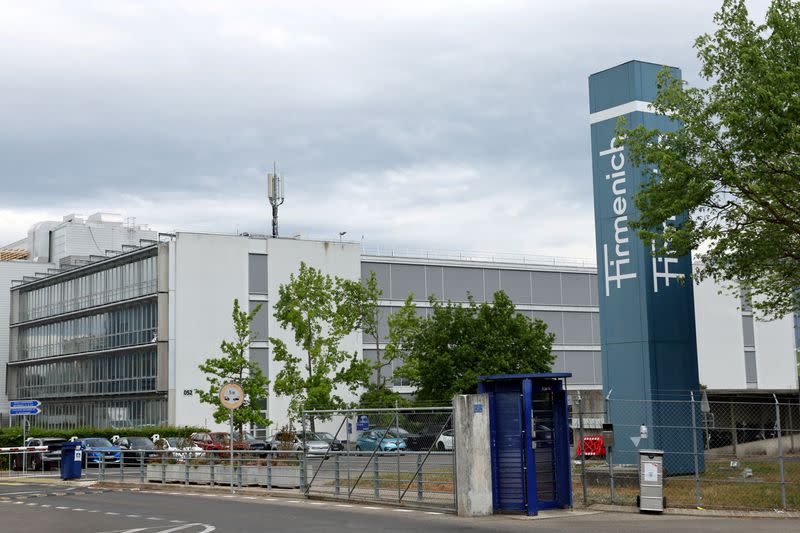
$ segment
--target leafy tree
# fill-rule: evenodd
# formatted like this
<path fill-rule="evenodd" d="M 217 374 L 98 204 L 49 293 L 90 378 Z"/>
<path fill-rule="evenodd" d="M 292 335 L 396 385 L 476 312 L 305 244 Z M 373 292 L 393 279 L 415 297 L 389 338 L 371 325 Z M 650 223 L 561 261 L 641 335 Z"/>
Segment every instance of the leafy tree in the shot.
<path fill-rule="evenodd" d="M 219 424 L 229 419 L 229 410 L 222 405 L 219 398 L 220 389 L 225 383 L 234 382 L 241 386 L 245 394 L 244 404 L 234 411 L 234 425 L 240 433 L 245 424 L 252 424 L 266 426 L 272 423 L 263 416 L 259 403 L 267 398 L 269 381 L 258 364 L 247 357 L 248 348 L 256 334 L 251 328 L 251 323 L 261 308 L 260 304 L 250 312 L 241 310 L 238 299 L 234 299 L 232 316 L 234 325 L 235 338 L 233 342 L 225 340 L 221 342 L 220 349 L 224 356 L 217 358 L 209 358 L 198 367 L 206 374 L 206 379 L 210 385 L 208 390 L 195 389 L 202 403 L 215 406 L 214 419 Z"/>
<path fill-rule="evenodd" d="M 697 276 L 711 278 L 737 292 L 740 284 L 754 294 L 753 307 L 764 317 L 778 317 L 800 309 L 800 172 L 800 4 L 790 0 L 772 0 L 763 25 L 750 21 L 744 0 L 725 0 L 715 17 L 716 33 L 699 36 L 694 43 L 703 65 L 700 74 L 708 83 L 707 88 L 692 88 L 671 76 L 666 69 L 660 73 L 655 110 L 682 123 L 682 128 L 670 133 L 640 126 L 628 130 L 623 121 L 618 126 L 618 135 L 625 138 L 633 163 L 644 167 L 650 182 L 635 198 L 642 215 L 634 225 L 644 240 L 658 242 L 658 253 L 681 255 L 697 249 L 703 264 Z M 679 222 L 667 222 L 677 216 Z"/>
<path fill-rule="evenodd" d="M 494 294 L 493 302 L 477 305 L 470 295 L 468 305 L 438 302 L 431 297 L 432 312 L 426 318 L 406 316 L 405 331 L 399 334 L 403 337 L 402 347 L 405 351 L 404 364 L 396 373 L 407 378 L 417 387 L 417 400 L 424 402 L 451 402 L 453 395 L 476 392 L 478 376 L 508 373 L 529 373 L 550 371 L 554 358 L 551 352 L 554 336 L 546 331 L 546 324 L 537 318 L 533 320 L 516 312 L 513 302 L 502 290 Z"/>
<path fill-rule="evenodd" d="M 404 306 L 398 311 L 387 316 L 389 331 L 388 338 L 382 338 L 380 334 L 380 322 L 384 311 L 378 305 L 378 301 L 383 292 L 378 288 L 375 272 L 371 272 L 370 277 L 364 281 L 359 300 L 362 305 L 360 313 L 359 324 L 365 339 L 372 339 L 374 343 L 375 359 L 368 361 L 374 380 L 366 384 L 366 389 L 359 399 L 359 405 L 365 407 L 392 407 L 398 405 L 409 405 L 408 401 L 391 388 L 392 373 L 391 369 L 394 362 L 398 360 L 402 354 L 400 347 L 400 332 L 407 330 L 406 324 L 409 316 L 409 308 L 413 319 L 415 316 L 412 301 L 414 295 L 409 295 Z M 380 346 L 385 343 L 385 347 Z"/>
<path fill-rule="evenodd" d="M 322 274 L 319 270 L 301 263 L 298 274 L 291 274 L 289 284 L 280 285 L 278 299 L 274 307 L 274 316 L 282 328 L 291 328 L 300 353 L 293 353 L 282 340 L 270 336 L 274 360 L 284 364 L 275 378 L 274 391 L 278 394 L 290 397 L 289 414 L 295 420 L 300 418 L 302 411 L 313 409 L 337 409 L 345 407 L 345 402 L 336 392 L 337 386 L 342 385 L 354 393 L 369 380 L 370 365 L 360 358 L 357 351 L 350 353 L 341 349 L 340 345 L 343 338 L 357 329 L 363 313 L 363 288 L 360 282 Z M 311 424 L 314 431 L 314 419 Z"/>

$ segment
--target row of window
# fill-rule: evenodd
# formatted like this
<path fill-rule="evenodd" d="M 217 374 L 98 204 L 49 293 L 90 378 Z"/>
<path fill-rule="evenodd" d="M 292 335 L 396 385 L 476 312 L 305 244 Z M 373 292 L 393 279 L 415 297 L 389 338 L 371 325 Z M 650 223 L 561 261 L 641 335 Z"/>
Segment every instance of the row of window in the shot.
<path fill-rule="evenodd" d="M 515 304 L 567 305 L 572 306 L 598 306 L 596 274 L 517 270 L 490 268 L 374 263 L 362 263 L 362 279 L 366 279 L 374 271 L 383 299 L 404 300 L 412 293 L 416 301 L 426 301 L 431 294 L 439 300 L 461 302 L 466 301 L 468 292 L 479 302 L 492 300 L 496 291 L 503 290 Z"/>
<path fill-rule="evenodd" d="M 11 369 L 17 376 L 17 396 L 24 398 L 39 398 L 59 396 L 75 396 L 156 391 L 157 363 L 156 351 L 152 351 L 102 355 L 85 359 L 74 359 L 66 361 L 57 361 Z"/>
<path fill-rule="evenodd" d="M 519 313 L 529 317 L 543 320 L 547 325 L 547 330 L 555 335 L 555 344 L 590 346 L 599 346 L 600 342 L 599 313 L 586 311 L 565 312 L 557 311 L 519 311 Z M 388 337 L 388 315 L 396 311 L 400 307 L 380 307 L 379 312 L 379 324 L 378 333 L 380 342 L 385 342 Z M 419 316 L 425 317 L 431 310 L 421 307 L 417 307 L 416 311 Z M 364 335 L 363 340 L 366 345 L 374 344 L 375 340 L 373 336 Z"/>
<path fill-rule="evenodd" d="M 35 326 L 20 330 L 18 342 L 18 359 L 23 360 L 94 351 L 111 349 L 155 342 L 156 338 L 157 316 L 156 303 L 151 301 L 140 303 L 98 314 L 59 322 Z"/>
<path fill-rule="evenodd" d="M 101 399 L 78 401 L 46 400 L 42 401 L 42 413 L 36 417 L 36 425 L 41 428 L 48 429 L 70 429 L 83 427 L 110 428 L 122 430 L 145 426 L 162 426 L 167 424 L 167 398 L 162 395 L 153 397 L 121 400 L 109 400 Z M 76 435 L 80 437 L 86 437 L 91 435 Z"/>
<path fill-rule="evenodd" d="M 124 264 L 29 291 L 19 293 L 19 313 L 20 321 L 26 321 L 134 298 L 155 293 L 157 289 L 157 258 L 154 256 Z"/>

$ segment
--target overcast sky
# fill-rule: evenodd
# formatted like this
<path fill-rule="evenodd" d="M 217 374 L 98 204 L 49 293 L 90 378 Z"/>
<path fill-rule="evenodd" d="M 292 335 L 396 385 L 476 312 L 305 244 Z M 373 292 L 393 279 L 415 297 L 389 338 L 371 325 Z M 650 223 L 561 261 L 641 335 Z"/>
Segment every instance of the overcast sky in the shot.
<path fill-rule="evenodd" d="M 487 251 L 594 258 L 594 239 L 588 116 L 588 75 L 634 58 L 682 67 L 685 79 L 696 83 L 699 66 L 692 44 L 696 35 L 713 30 L 712 16 L 720 0 L 668 1 L 380 1 L 254 2 L 193 0 L 144 2 L 0 0 L 0 245 L 22 237 L 31 223 L 72 213 L 117 212 L 163 231 L 268 232 L 265 174 L 275 160 L 287 177 L 286 202 L 281 209 L 281 234 L 335 239 L 341 230 L 352 240 L 390 247 Z M 751 15 L 761 18 L 767 1 L 751 1 Z"/>

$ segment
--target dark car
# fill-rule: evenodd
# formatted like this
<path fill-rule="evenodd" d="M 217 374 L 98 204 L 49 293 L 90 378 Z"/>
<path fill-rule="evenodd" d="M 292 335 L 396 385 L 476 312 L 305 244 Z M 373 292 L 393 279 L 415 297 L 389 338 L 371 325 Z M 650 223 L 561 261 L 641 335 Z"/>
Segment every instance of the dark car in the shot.
<path fill-rule="evenodd" d="M 134 437 L 121 437 L 114 442 L 122 451 L 122 459 L 124 464 L 135 464 L 157 461 L 160 459 L 160 455 L 155 445 L 149 438 L 145 437 L 136 436 Z"/>
<path fill-rule="evenodd" d="M 209 432 L 197 432 L 192 434 L 190 438 L 193 444 L 204 450 L 211 451 L 220 450 L 224 450 L 227 448 L 220 442 L 215 440 Z"/>
<path fill-rule="evenodd" d="M 16 454 L 12 456 L 12 470 L 23 470 L 23 461 L 27 462 L 26 468 L 33 471 L 48 470 L 52 467 L 57 467 L 60 463 L 61 448 L 66 439 L 62 438 L 30 438 L 25 441 L 25 446 L 30 447 L 42 447 L 47 446 L 47 451 L 39 451 Z"/>
<path fill-rule="evenodd" d="M 267 444 L 266 440 L 258 438 L 245 431 L 241 436 L 238 432 L 233 434 L 236 439 L 235 443 L 239 441 L 243 442 L 247 445 L 249 449 L 254 450 L 267 450 Z"/>

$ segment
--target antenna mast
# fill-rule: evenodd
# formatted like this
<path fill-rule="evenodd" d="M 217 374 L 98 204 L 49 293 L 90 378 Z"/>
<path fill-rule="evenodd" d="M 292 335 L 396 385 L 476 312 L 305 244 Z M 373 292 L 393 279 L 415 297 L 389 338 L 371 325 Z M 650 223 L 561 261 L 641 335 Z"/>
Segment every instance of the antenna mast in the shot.
<path fill-rule="evenodd" d="M 285 187 L 285 177 L 282 175 L 279 176 L 277 172 L 276 162 L 273 163 L 273 173 L 268 173 L 268 198 L 269 202 L 272 207 L 272 234 L 273 238 L 278 238 L 278 207 L 284 203 L 285 197 L 284 193 Z"/>

